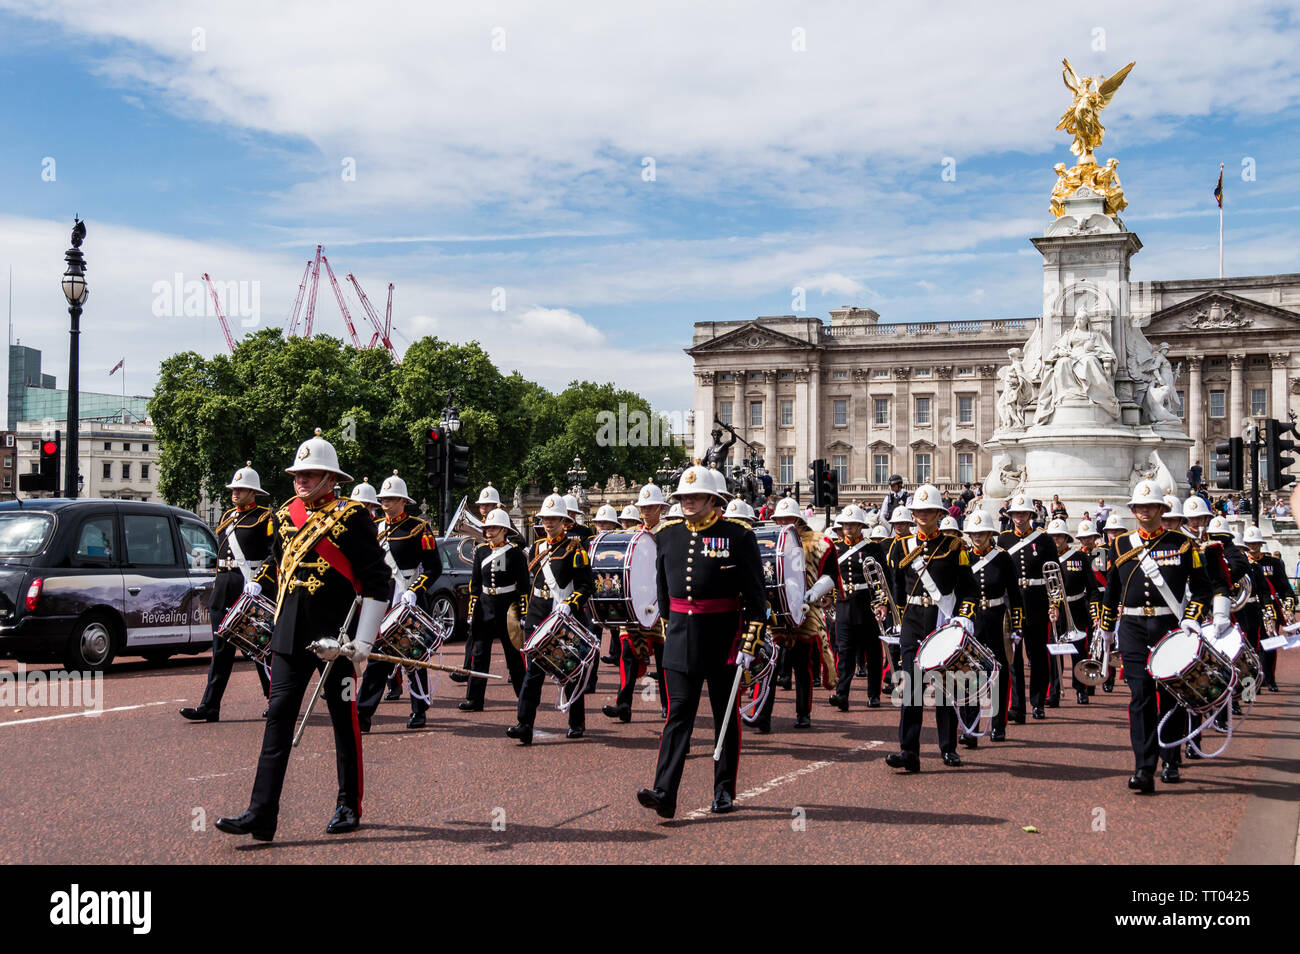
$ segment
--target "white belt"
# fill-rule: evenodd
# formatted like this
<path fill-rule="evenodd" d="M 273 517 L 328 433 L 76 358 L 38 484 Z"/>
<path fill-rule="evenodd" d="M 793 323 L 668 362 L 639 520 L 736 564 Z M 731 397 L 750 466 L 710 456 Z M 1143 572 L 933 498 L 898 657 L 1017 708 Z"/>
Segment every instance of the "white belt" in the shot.
<path fill-rule="evenodd" d="M 918 596 L 908 596 L 907 603 L 911 605 L 916 605 L 924 607 L 928 607 L 936 605 L 933 599 L 927 595 L 922 595 Z"/>
<path fill-rule="evenodd" d="M 546 599 L 550 598 L 550 592 L 549 588 L 537 589 L 539 588 L 532 588 L 532 595 L 541 598 Z"/>
<path fill-rule="evenodd" d="M 515 584 L 510 584 L 509 586 L 493 587 L 483 587 L 483 593 L 487 595 L 501 595 L 515 592 L 517 588 Z"/>
<path fill-rule="evenodd" d="M 224 570 L 234 570 L 242 567 L 246 567 L 251 570 L 255 571 L 262 566 L 263 561 L 247 560 L 240 560 L 229 558 L 225 558 L 218 561 L 218 568 Z"/>
<path fill-rule="evenodd" d="M 1170 616 L 1174 615 L 1173 610 L 1167 607 L 1155 607 L 1151 606 L 1133 607 L 1123 607 L 1123 615 L 1128 616 L 1153 617 L 1162 616 Z"/>
<path fill-rule="evenodd" d="M 1085 598 L 1088 595 L 1086 591 L 1072 596 L 1067 596 L 1067 601 L 1074 601 Z"/>
<path fill-rule="evenodd" d="M 1045 585 L 1045 579 L 1032 579 L 1022 578 L 1019 580 L 1021 587 L 1040 586 Z"/>
<path fill-rule="evenodd" d="M 1005 605 L 1005 596 L 992 599 L 987 599 L 981 598 L 978 603 L 978 608 L 982 610 L 999 607 Z"/>

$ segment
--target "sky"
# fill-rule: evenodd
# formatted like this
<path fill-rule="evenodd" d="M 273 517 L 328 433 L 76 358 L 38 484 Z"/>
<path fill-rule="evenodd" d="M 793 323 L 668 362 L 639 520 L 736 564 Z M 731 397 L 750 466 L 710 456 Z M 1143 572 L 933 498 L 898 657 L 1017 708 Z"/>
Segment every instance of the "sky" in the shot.
<path fill-rule="evenodd" d="M 86 220 L 89 296 L 82 320 L 82 389 L 119 391 L 108 370 L 124 356 L 130 393 L 149 393 L 162 359 L 184 349 L 216 355 L 227 345 L 198 282 L 205 271 L 230 290 L 231 333 L 287 325 L 306 262 L 323 243 L 364 343 L 371 334 L 346 274 L 354 274 L 381 315 L 390 281 L 397 351 L 426 335 L 481 343 L 505 373 L 515 369 L 557 391 L 574 379 L 616 382 L 670 413 L 692 406 L 692 323 L 796 313 L 796 289 L 805 289 L 805 316 L 849 304 L 874 308 L 885 322 L 1031 317 L 1041 310 L 1041 258 L 1028 240 L 1046 230 L 1056 161 L 1072 162 L 1069 135 L 1054 128 L 1071 99 L 1060 77 L 1063 56 L 1081 76 L 1136 65 L 1102 116 L 1107 132 L 1097 160 L 1116 156 L 1129 205 L 1122 218 L 1145 245 L 1133 261 L 1133 280 L 1200 278 L 1217 275 L 1218 211 L 1211 192 L 1225 163 L 1225 275 L 1300 273 L 1300 160 L 1294 148 L 1300 108 L 1299 5 L 1267 2 L 1054 5 L 990 3 L 611 2 L 422 4 L 311 2 L 201 4 L 144 0 L 0 0 L 0 283 L 13 271 L 13 337 L 44 352 L 44 370 L 66 384 L 68 317 L 58 282 L 74 214 Z M 322 269 L 314 331 L 345 337 L 344 321 Z"/>

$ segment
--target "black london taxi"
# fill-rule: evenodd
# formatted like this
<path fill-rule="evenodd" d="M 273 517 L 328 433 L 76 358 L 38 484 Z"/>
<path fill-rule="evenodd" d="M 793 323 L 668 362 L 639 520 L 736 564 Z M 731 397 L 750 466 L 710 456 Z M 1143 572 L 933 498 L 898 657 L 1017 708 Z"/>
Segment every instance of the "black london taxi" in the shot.
<path fill-rule="evenodd" d="M 156 662 L 178 653 L 199 653 L 210 649 L 212 638 L 207 607 L 215 574 L 217 543 L 212 531 L 192 512 L 161 504 L 124 500 L 55 498 L 0 502 L 0 657 L 25 662 L 59 661 L 70 670 L 101 671 L 117 656 L 140 656 Z"/>

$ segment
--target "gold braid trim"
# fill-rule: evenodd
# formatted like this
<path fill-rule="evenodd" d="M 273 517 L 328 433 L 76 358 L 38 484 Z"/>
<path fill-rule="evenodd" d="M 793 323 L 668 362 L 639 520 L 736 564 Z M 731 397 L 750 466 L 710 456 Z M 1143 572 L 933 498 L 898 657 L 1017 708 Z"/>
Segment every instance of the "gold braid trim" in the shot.
<path fill-rule="evenodd" d="M 360 502 L 339 500 L 331 507 L 309 512 L 308 518 L 302 526 L 297 529 L 293 538 L 287 545 L 280 564 L 280 571 L 277 583 L 277 618 L 290 581 L 301 563 L 313 552 L 316 545 L 328 534 L 332 533 L 354 509 L 363 506 Z"/>

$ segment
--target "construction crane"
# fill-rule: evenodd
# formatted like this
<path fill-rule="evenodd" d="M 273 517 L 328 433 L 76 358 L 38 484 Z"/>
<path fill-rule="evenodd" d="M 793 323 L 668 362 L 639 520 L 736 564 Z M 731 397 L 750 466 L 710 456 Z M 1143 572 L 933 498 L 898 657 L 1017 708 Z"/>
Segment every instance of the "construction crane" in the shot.
<path fill-rule="evenodd" d="M 288 324 L 287 336 L 293 335 L 298 323 L 306 286 L 312 267 L 312 260 L 308 260 L 303 275 Z"/>
<path fill-rule="evenodd" d="M 352 284 L 362 305 L 364 311 L 375 330 L 368 346 L 373 348 L 378 341 L 382 341 L 385 347 L 396 362 L 397 358 L 395 349 L 390 339 L 393 283 L 388 283 L 388 298 L 385 321 L 382 327 L 374 309 L 355 276 L 350 272 L 346 277 Z"/>
<path fill-rule="evenodd" d="M 325 266 L 328 277 L 335 294 L 350 337 L 354 347 L 360 350 L 361 346 L 352 318 L 346 304 L 343 294 L 330 265 L 327 258 L 322 255 L 321 260 Z"/>
<path fill-rule="evenodd" d="M 305 319 L 305 337 L 312 338 L 320 266 L 323 250 L 322 246 L 318 244 L 312 269 L 311 283 Z"/>
<path fill-rule="evenodd" d="M 228 325 L 227 320 L 222 310 L 217 293 L 209 275 L 205 272 L 202 277 L 209 291 L 218 318 L 225 336 L 230 352 L 234 353 L 236 346 Z"/>

